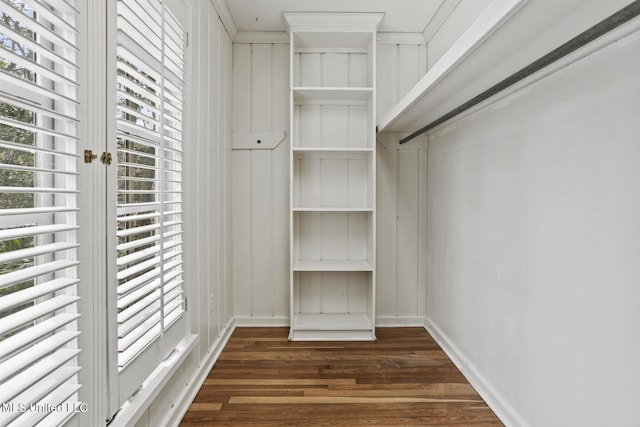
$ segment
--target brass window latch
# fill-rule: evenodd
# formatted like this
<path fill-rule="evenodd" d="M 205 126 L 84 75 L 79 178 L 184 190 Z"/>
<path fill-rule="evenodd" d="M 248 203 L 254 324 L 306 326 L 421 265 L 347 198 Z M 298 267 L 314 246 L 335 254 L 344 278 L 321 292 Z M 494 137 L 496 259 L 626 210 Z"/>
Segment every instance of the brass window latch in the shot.
<path fill-rule="evenodd" d="M 84 162 L 87 163 L 91 163 L 97 158 L 97 154 L 93 154 L 92 150 L 87 149 L 85 150 L 84 151 Z M 104 164 L 108 165 L 109 166 L 112 162 L 112 154 L 109 152 L 103 152 L 100 158 L 100 161 Z"/>
<path fill-rule="evenodd" d="M 89 150 L 85 149 L 84 152 L 84 162 L 87 163 L 92 163 L 93 160 L 97 158 L 97 155 L 93 154 L 92 150 Z"/>
<path fill-rule="evenodd" d="M 100 159 L 102 163 L 107 165 L 107 166 L 111 165 L 112 161 L 112 154 L 109 152 L 103 152 Z"/>

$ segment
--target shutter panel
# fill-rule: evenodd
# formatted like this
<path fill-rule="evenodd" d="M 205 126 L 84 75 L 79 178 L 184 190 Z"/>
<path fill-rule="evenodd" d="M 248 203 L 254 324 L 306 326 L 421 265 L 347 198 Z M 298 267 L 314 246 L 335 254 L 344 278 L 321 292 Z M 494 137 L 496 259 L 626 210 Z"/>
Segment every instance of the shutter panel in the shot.
<path fill-rule="evenodd" d="M 183 204 L 182 127 L 185 35 L 181 25 L 158 0 L 119 0 L 117 6 L 117 173 L 118 177 L 117 204 L 118 227 L 117 236 L 117 291 L 118 365 L 120 370 L 124 369 L 151 344 L 162 337 L 172 323 L 182 316 L 184 309 L 182 278 L 182 218 Z"/>
<path fill-rule="evenodd" d="M 78 12 L 71 0 L 0 0 L 0 401 L 13 410 L 0 412 L 0 425 L 61 425 L 72 416 L 80 386 L 77 382 L 77 336 L 77 270 L 77 144 L 78 102 L 76 28 Z M 18 405 L 36 405 L 37 410 L 20 411 Z"/>

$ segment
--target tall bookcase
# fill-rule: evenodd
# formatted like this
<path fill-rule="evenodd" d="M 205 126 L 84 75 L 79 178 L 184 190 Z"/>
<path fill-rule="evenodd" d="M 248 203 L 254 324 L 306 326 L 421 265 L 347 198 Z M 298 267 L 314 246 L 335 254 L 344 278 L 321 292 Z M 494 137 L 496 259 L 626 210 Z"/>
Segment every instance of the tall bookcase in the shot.
<path fill-rule="evenodd" d="M 289 338 L 293 340 L 375 340 L 375 237 L 376 205 L 375 94 L 376 32 L 383 15 L 376 13 L 284 13 L 290 38 L 290 127 L 291 144 L 290 157 L 290 282 L 291 324 Z"/>

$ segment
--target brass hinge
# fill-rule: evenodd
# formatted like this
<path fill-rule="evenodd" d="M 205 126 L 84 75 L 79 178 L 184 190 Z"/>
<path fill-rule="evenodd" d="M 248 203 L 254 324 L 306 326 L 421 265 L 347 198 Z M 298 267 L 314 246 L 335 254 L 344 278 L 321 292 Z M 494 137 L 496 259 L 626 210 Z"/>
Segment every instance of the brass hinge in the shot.
<path fill-rule="evenodd" d="M 109 152 L 103 152 L 100 159 L 103 164 L 105 164 L 109 166 L 112 162 L 112 154 Z"/>

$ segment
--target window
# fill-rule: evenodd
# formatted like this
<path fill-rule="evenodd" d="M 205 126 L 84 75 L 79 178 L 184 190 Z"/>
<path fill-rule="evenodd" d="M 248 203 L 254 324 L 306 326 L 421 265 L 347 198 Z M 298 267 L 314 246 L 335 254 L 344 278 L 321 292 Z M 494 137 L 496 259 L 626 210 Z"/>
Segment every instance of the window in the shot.
<path fill-rule="evenodd" d="M 70 418 L 76 409 L 78 385 L 77 346 L 77 264 L 77 117 L 77 11 L 72 0 L 0 0 L 0 401 L 3 405 L 0 415 L 0 425 L 58 425 Z"/>
<path fill-rule="evenodd" d="M 168 333 L 171 327 L 183 317 L 185 302 L 183 294 L 183 136 L 184 53 L 186 38 L 183 28 L 164 2 L 157 0 L 118 0 L 117 7 L 116 89 L 117 152 L 117 240 L 115 251 L 117 294 L 117 358 L 120 400 L 126 399 L 184 334 L 184 326 L 173 338 Z"/>

